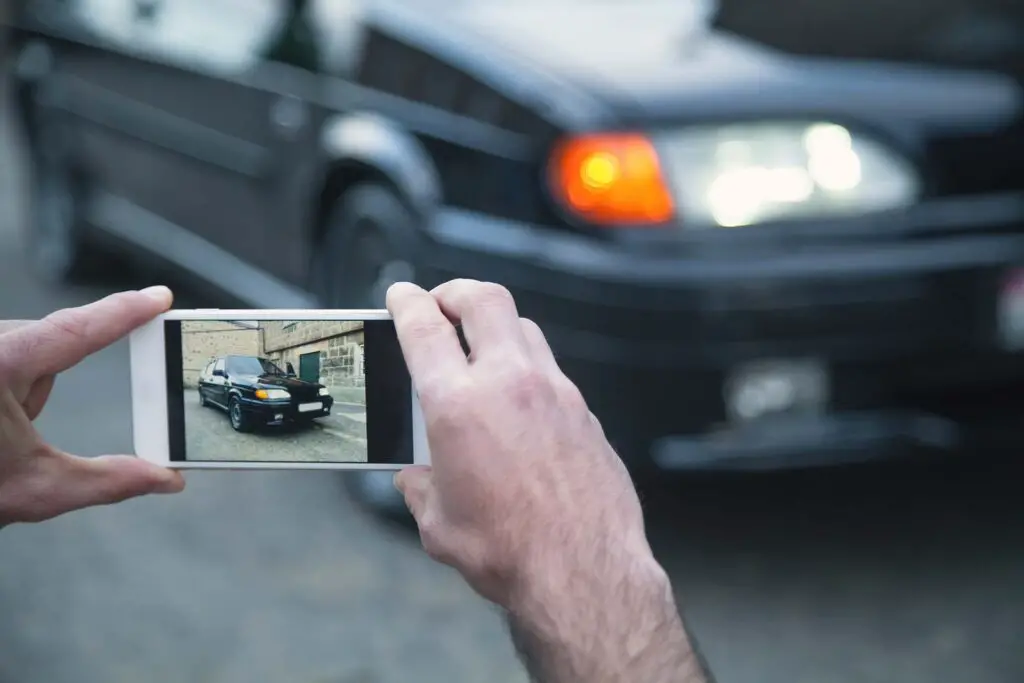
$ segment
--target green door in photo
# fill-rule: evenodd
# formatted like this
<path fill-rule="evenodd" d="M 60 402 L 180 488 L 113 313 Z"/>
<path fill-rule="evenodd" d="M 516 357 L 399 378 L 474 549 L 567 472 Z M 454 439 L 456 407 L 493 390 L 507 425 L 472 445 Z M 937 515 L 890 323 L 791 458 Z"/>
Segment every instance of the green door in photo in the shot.
<path fill-rule="evenodd" d="M 300 379 L 314 383 L 319 382 L 320 370 L 320 354 L 318 351 L 299 355 L 299 375 Z"/>

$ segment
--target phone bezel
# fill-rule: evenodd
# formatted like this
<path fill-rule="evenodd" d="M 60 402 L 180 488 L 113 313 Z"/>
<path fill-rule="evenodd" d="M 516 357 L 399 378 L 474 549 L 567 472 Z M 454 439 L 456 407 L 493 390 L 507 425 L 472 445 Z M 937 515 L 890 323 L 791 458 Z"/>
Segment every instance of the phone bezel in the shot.
<path fill-rule="evenodd" d="M 425 424 L 416 392 L 410 382 L 412 421 L 413 463 L 283 462 L 175 461 L 171 457 L 168 405 L 165 321 L 214 320 L 391 320 L 387 310 L 341 309 L 177 309 L 167 312 L 137 329 L 129 336 L 130 356 L 133 442 L 136 455 L 142 459 L 173 469 L 263 470 L 398 470 L 411 465 L 429 465 L 430 459 Z"/>

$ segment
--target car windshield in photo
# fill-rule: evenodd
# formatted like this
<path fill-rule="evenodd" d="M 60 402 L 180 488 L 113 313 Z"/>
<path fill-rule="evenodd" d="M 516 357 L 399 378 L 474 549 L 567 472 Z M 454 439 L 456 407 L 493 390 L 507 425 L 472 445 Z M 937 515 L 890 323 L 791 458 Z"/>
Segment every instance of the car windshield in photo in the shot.
<path fill-rule="evenodd" d="M 271 361 L 265 358 L 247 357 L 231 357 L 227 359 L 227 370 L 229 374 L 248 375 L 256 375 L 287 376 L 287 373 Z"/>

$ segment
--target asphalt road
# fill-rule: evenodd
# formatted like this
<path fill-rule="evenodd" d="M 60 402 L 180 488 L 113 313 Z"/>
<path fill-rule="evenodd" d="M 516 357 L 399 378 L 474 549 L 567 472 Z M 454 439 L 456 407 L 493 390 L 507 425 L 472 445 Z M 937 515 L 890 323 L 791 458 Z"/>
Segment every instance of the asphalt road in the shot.
<path fill-rule="evenodd" d="M 85 683 L 148 682 L 259 683 L 524 682 L 497 615 L 464 587 L 453 573 L 428 561 L 412 537 L 368 519 L 346 499 L 337 475 L 316 473 L 195 473 L 180 497 L 147 499 L 0 532 L 0 683 Z M 954 462 L 783 475 L 696 478 L 665 483 L 648 501 L 652 543 L 674 579 L 686 615 L 723 683 L 1016 683 L 1024 679 L 1024 503 L 1018 459 L 973 452 Z M 38 425 L 57 445 L 85 455 L 130 449 L 127 346 L 120 343 L 62 377 Z M 13 147 L 0 141 L 0 317 L 25 317 L 92 300 L 124 282 L 92 287 L 50 288 L 31 280 L 16 242 L 23 192 Z M 181 306 L 214 306 L 219 303 L 186 293 Z"/>
<path fill-rule="evenodd" d="M 193 389 L 184 392 L 185 445 L 188 460 L 284 462 L 367 462 L 366 440 L 356 436 L 344 417 L 332 416 L 318 419 L 311 423 L 257 428 L 248 433 L 239 433 L 232 428 L 226 412 L 212 405 L 201 406 L 197 392 Z"/>

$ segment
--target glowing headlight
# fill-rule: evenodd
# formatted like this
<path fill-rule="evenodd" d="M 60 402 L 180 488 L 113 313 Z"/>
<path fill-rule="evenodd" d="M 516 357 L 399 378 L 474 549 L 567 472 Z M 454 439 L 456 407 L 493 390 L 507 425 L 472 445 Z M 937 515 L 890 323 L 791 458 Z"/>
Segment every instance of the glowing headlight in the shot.
<path fill-rule="evenodd" d="M 285 400 L 290 398 L 290 394 L 288 391 L 280 389 L 258 389 L 255 393 L 257 399 L 264 400 Z"/>
<path fill-rule="evenodd" d="M 779 219 L 859 214 L 902 207 L 917 201 L 920 182 L 914 167 L 904 158 L 877 141 L 860 136 L 834 123 L 756 123 L 686 129 L 666 135 L 662 140 L 665 159 L 680 205 L 683 222 L 692 227 L 741 226 Z"/>
<path fill-rule="evenodd" d="M 319 390 L 319 396 L 329 396 L 330 394 L 329 389 L 326 387 L 321 387 Z"/>

